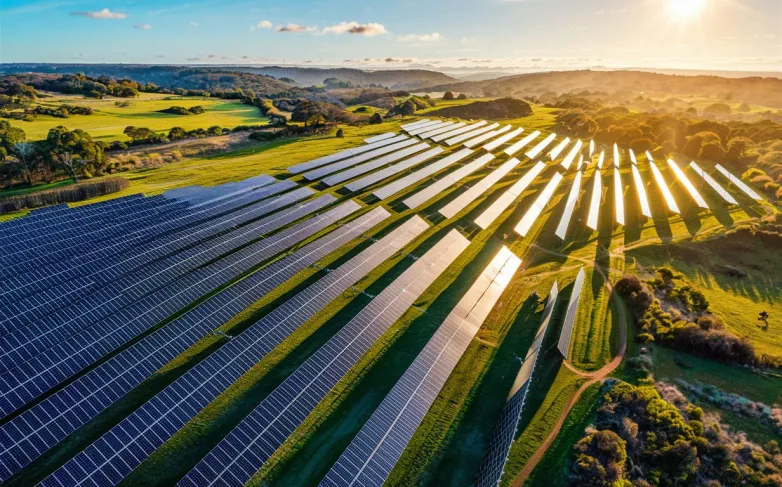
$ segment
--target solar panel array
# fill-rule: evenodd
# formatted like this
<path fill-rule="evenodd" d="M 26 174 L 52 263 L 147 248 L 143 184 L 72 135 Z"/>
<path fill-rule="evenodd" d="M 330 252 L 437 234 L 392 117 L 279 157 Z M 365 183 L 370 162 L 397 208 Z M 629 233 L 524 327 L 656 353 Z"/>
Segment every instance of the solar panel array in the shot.
<path fill-rule="evenodd" d="M 718 182 L 702 169 L 693 161 L 690 164 L 690 168 L 694 171 L 705 180 L 708 185 L 728 203 L 734 205 L 738 205 L 738 203 L 733 196 L 722 187 Z"/>
<path fill-rule="evenodd" d="M 490 142 L 489 142 L 482 147 L 488 152 L 493 152 L 495 149 L 508 142 L 519 135 L 523 132 L 523 128 L 520 127 L 516 129 Z"/>
<path fill-rule="evenodd" d="M 533 180 L 545 169 L 546 165 L 541 162 L 537 162 L 535 166 L 499 197 L 480 215 L 473 222 L 483 229 L 485 229 L 520 196 Z"/>
<path fill-rule="evenodd" d="M 417 136 L 422 140 L 428 138 L 433 132 L 437 132 L 441 130 L 446 131 L 452 127 L 456 128 L 457 125 L 464 126 L 464 122 L 457 123 L 453 121 L 444 121 L 439 124 L 434 125 L 418 130 L 411 131 L 410 134 Z"/>
<path fill-rule="evenodd" d="M 461 133 L 445 140 L 445 144 L 448 146 L 452 146 L 490 131 L 495 129 L 495 128 L 499 127 L 499 123 L 494 123 L 490 125 L 483 126 L 467 132 Z"/>
<path fill-rule="evenodd" d="M 689 180 L 684 172 L 672 159 L 668 159 L 668 164 L 676 176 L 679 181 L 686 189 L 692 198 L 700 208 L 709 209 L 708 205 L 692 183 Z"/>
<path fill-rule="evenodd" d="M 516 158 L 511 158 L 480 181 L 468 189 L 438 211 L 446 218 L 451 218 L 461 211 L 468 205 L 479 197 L 504 177 L 520 163 Z"/>
<path fill-rule="evenodd" d="M 564 240 L 566 236 L 568 227 L 572 218 L 573 212 L 579 196 L 582 174 L 580 170 L 576 174 L 567 199 L 565 209 L 555 233 L 559 237 Z"/>
<path fill-rule="evenodd" d="M 398 163 L 376 171 L 358 180 L 348 183 L 345 187 L 351 191 L 358 191 L 391 177 L 430 159 L 444 152 L 443 147 L 434 147 L 434 148 Z"/>
<path fill-rule="evenodd" d="M 601 174 L 597 169 L 594 174 L 593 183 L 593 187 L 590 202 L 589 212 L 587 222 L 588 227 L 594 230 L 598 230 L 599 208 L 602 197 L 602 185 Z"/>
<path fill-rule="evenodd" d="M 439 122 L 429 125 L 423 125 L 419 127 L 414 128 L 407 131 L 409 135 L 417 135 L 425 133 L 433 130 L 450 126 L 456 122 L 450 121 L 437 121 Z"/>
<path fill-rule="evenodd" d="M 422 168 L 374 191 L 373 195 L 379 199 L 383 200 L 436 173 L 472 154 L 472 151 L 468 149 L 463 149 L 455 153 L 449 155 Z"/>
<path fill-rule="evenodd" d="M 739 179 L 719 164 L 717 164 L 716 169 L 733 184 L 737 187 L 743 192 L 751 198 L 758 201 L 762 201 L 763 199 L 760 195 Z"/>
<path fill-rule="evenodd" d="M 403 202 L 407 207 L 412 209 L 418 207 L 427 201 L 440 194 L 448 188 L 481 168 L 495 157 L 490 154 L 485 154 L 475 160 L 445 175 L 422 190 L 407 198 Z"/>
<path fill-rule="evenodd" d="M 561 164 L 567 171 L 574 160 L 576 155 L 578 155 L 584 143 L 580 140 L 577 140 L 573 147 L 571 149 L 563 160 Z"/>
<path fill-rule="evenodd" d="M 323 179 L 323 183 L 329 186 L 333 186 L 341 183 L 399 160 L 422 151 L 430 147 L 427 143 L 422 142 L 417 144 L 379 158 L 361 165 L 355 166 L 349 169 Z"/>
<path fill-rule="evenodd" d="M 680 212 L 679 208 L 662 174 L 659 170 L 654 161 L 649 157 L 649 161 L 650 168 L 664 199 L 669 210 L 674 213 L 679 214 Z"/>
<path fill-rule="evenodd" d="M 500 417 L 490 438 L 488 447 L 477 472 L 475 483 L 475 487 L 495 487 L 499 485 L 509 454 L 511 446 L 516 436 L 519 422 L 526 397 L 542 343 L 553 313 L 558 293 L 557 283 L 555 281 L 547 299 L 543 313 L 542 321 L 511 388 L 506 404 L 501 413 Z"/>
<path fill-rule="evenodd" d="M 403 130 L 409 133 L 418 129 L 429 127 L 433 127 L 441 124 L 444 122 L 441 120 L 426 120 L 409 126 L 406 128 L 403 127 Z"/>
<path fill-rule="evenodd" d="M 45 452 L 49 448 L 84 424 L 194 343 L 284 282 L 357 236 L 366 228 L 353 231 L 346 225 L 257 271 L 195 306 L 166 325 L 133 345 L 2 426 L 0 432 L 3 448 L 0 455 L 3 471 L 0 475 L 3 479 Z M 355 202 L 350 201 L 291 228 L 285 240 L 278 240 L 279 244 L 267 247 L 271 255 L 277 255 L 292 243 L 303 240 L 361 208 Z M 378 212 L 372 226 L 387 216 Z"/>
<path fill-rule="evenodd" d="M 370 486 L 382 486 L 461 357 L 520 265 L 521 261 L 507 248 L 503 247 L 447 317 L 424 348 L 388 394 L 321 482 L 321 487 L 340 487 L 353 485 Z"/>
<path fill-rule="evenodd" d="M 625 225 L 625 217 L 624 204 L 623 187 L 620 173 L 618 168 L 614 168 L 614 174 L 613 183 L 614 191 L 615 213 L 616 222 L 621 225 Z"/>
<path fill-rule="evenodd" d="M 631 168 L 638 197 L 642 215 L 648 218 L 652 218 L 651 211 L 644 183 L 636 164 L 634 163 Z"/>
<path fill-rule="evenodd" d="M 115 470 L 122 479 L 134 468 L 196 415 L 213 400 L 299 327 L 321 311 L 370 271 L 380 265 L 428 228 L 426 222 L 415 216 L 344 264 L 326 275 L 282 304 L 200 363 L 162 391 L 47 479 L 43 485 L 67 485 L 75 481 L 96 480 L 103 486 L 108 478 L 111 485 L 117 484 Z M 345 236 L 351 238 L 391 215 L 378 207 L 365 216 L 347 225 L 350 229 Z M 96 465 L 95 469 L 84 472 L 80 465 L 89 465 L 91 461 Z"/>
<path fill-rule="evenodd" d="M 480 127 L 485 126 L 488 122 L 481 120 L 481 121 L 456 129 L 455 130 L 452 126 L 450 130 L 432 137 L 433 142 L 440 142 L 446 139 L 465 133 L 470 132 Z"/>
<path fill-rule="evenodd" d="M 431 121 L 428 119 L 423 119 L 417 121 L 402 125 L 401 126 L 402 130 L 407 130 L 426 123 L 428 123 Z"/>
<path fill-rule="evenodd" d="M 531 149 L 524 154 L 531 159 L 535 159 L 547 146 L 551 144 L 556 137 L 556 133 L 552 133 L 544 139 Z"/>
<path fill-rule="evenodd" d="M 323 177 L 356 165 L 374 158 L 380 156 L 399 150 L 417 143 L 416 139 L 411 138 L 363 153 L 335 163 L 318 168 L 303 174 L 303 177 L 309 181 L 319 180 Z"/>
<path fill-rule="evenodd" d="M 574 283 L 569 301 L 558 344 L 558 349 L 564 358 L 567 359 L 571 341 L 573 329 L 575 325 L 585 275 L 583 266 L 579 272 Z"/>
<path fill-rule="evenodd" d="M 549 157 L 552 161 L 558 157 L 564 149 L 570 143 L 570 139 L 571 138 L 567 137 L 563 140 L 548 153 Z"/>
<path fill-rule="evenodd" d="M 383 147 L 409 139 L 406 135 L 400 134 L 399 135 L 372 143 L 357 147 L 348 149 L 299 164 L 287 168 L 288 172 L 294 174 L 298 174 L 304 172 L 344 159 Z"/>
<path fill-rule="evenodd" d="M 487 132 L 474 138 L 464 142 L 463 145 L 468 148 L 474 147 L 484 142 L 493 138 L 510 130 L 511 126 L 509 124 L 498 129 Z"/>
<path fill-rule="evenodd" d="M 536 138 L 540 135 L 540 131 L 536 130 L 521 140 L 513 144 L 504 150 L 503 152 L 509 156 L 513 156 L 519 151 L 526 146 Z"/>
<path fill-rule="evenodd" d="M 266 461 L 304 420 L 323 398 L 350 369 L 355 366 L 364 353 L 392 326 L 431 284 L 458 256 L 470 243 L 454 229 L 421 257 L 379 294 L 324 345 L 310 357 L 270 394 L 224 439 L 179 482 L 180 486 L 236 485 L 245 483 Z"/>
<path fill-rule="evenodd" d="M 438 128 L 424 133 L 419 134 L 419 136 L 422 140 L 426 139 L 430 139 L 438 135 L 453 131 L 459 128 L 466 126 L 466 123 L 462 122 L 447 126 Z"/>
<path fill-rule="evenodd" d="M 388 133 L 381 134 L 368 138 L 364 139 L 365 143 L 369 144 L 380 141 L 390 138 L 395 137 L 397 134 L 394 132 L 386 132 Z"/>
<path fill-rule="evenodd" d="M 513 230 L 523 237 L 528 233 L 534 223 L 545 208 L 563 178 L 562 174 L 557 171 L 541 193 Z"/>

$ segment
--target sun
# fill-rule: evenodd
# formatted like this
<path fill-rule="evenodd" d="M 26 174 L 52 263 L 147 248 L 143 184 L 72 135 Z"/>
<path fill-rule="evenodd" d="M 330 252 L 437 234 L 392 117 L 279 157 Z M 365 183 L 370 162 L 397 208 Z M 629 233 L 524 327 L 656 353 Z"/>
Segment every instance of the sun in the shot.
<path fill-rule="evenodd" d="M 706 0 L 668 0 L 668 9 L 671 15 L 675 20 L 682 21 L 686 21 L 698 17 L 706 5 Z"/>

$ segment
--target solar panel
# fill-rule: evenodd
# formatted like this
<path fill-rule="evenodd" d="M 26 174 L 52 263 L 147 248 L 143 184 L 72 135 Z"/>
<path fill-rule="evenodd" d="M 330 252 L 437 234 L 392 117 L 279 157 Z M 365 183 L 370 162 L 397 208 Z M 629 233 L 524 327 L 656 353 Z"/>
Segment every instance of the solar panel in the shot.
<path fill-rule="evenodd" d="M 559 237 L 564 240 L 566 235 L 569 224 L 579 196 L 582 173 L 578 171 L 575 177 L 566 202 L 566 206 L 556 231 L 555 234 Z"/>
<path fill-rule="evenodd" d="M 197 341 L 287 280 L 360 235 L 387 217 L 388 213 L 383 210 L 368 213 L 269 265 L 216 294 L 177 318 L 166 326 L 156 331 L 12 420 L 0 427 L 1 448 L 0 453 L 0 480 L 4 480 L 91 419 Z M 361 207 L 351 200 L 319 216 L 321 223 L 338 221 Z M 138 433 L 137 427 L 129 430 Z"/>
<path fill-rule="evenodd" d="M 545 169 L 546 165 L 541 162 L 537 162 L 535 166 L 505 192 L 496 200 L 480 215 L 473 222 L 483 229 L 485 229 L 520 196 L 533 180 Z"/>
<path fill-rule="evenodd" d="M 478 128 L 486 125 L 488 123 L 482 120 L 472 124 L 456 129 L 445 132 L 432 137 L 433 142 L 440 142 L 446 139 L 465 133 L 470 132 Z"/>
<path fill-rule="evenodd" d="M 614 165 L 617 169 L 620 165 L 620 157 L 618 147 L 616 143 L 614 143 L 613 148 L 613 157 Z"/>
<path fill-rule="evenodd" d="M 528 158 L 533 159 L 537 157 L 545 148 L 553 142 L 556 136 L 556 133 L 552 133 L 540 142 L 534 147 L 525 153 Z"/>
<path fill-rule="evenodd" d="M 459 151 L 424 167 L 394 182 L 380 188 L 374 191 L 373 195 L 379 199 L 383 200 L 430 176 L 472 154 L 472 151 L 468 149 L 463 149 Z"/>
<path fill-rule="evenodd" d="M 511 158 L 480 181 L 468 189 L 438 211 L 446 218 L 451 218 L 461 211 L 467 206 L 509 173 L 513 169 L 520 163 L 516 158 Z"/>
<path fill-rule="evenodd" d="M 416 208 L 432 198 L 440 194 L 449 187 L 481 168 L 495 157 L 490 154 L 486 154 L 458 169 L 445 175 L 441 178 L 420 191 L 404 200 L 403 203 L 409 208 Z"/>
<path fill-rule="evenodd" d="M 89 293 L 95 286 L 94 281 L 88 278 L 78 278 L 52 288 L 46 289 L 39 293 L 11 303 L 7 306 L 0 308 L 0 336 L 4 335 L 29 324 L 62 307 L 67 306 L 83 297 L 84 293 Z"/>
<path fill-rule="evenodd" d="M 386 132 L 388 133 L 381 134 L 368 138 L 364 139 L 364 142 L 369 144 L 380 141 L 390 138 L 395 137 L 397 134 L 394 132 Z"/>
<path fill-rule="evenodd" d="M 592 195 L 591 196 L 589 213 L 587 223 L 588 227 L 594 230 L 598 230 L 599 208 L 602 196 L 602 189 L 601 174 L 597 169 L 594 174 Z"/>
<path fill-rule="evenodd" d="M 657 167 L 653 159 L 651 159 L 650 155 L 647 153 L 649 160 L 650 168 L 663 196 L 669 210 L 674 213 L 679 214 L 680 211 L 672 194 L 663 176 Z"/>
<path fill-rule="evenodd" d="M 410 158 L 372 173 L 358 180 L 347 184 L 345 187 L 351 191 L 358 191 L 397 174 L 428 160 L 445 151 L 442 147 L 434 147 L 434 148 Z"/>
<path fill-rule="evenodd" d="M 519 151 L 540 135 L 540 131 L 536 130 L 521 140 L 513 144 L 504 150 L 503 152 L 509 156 L 513 156 Z"/>
<path fill-rule="evenodd" d="M 379 156 L 385 155 L 412 145 L 419 142 L 415 139 L 411 138 L 405 140 L 351 157 L 339 162 L 321 167 L 305 173 L 302 176 L 309 181 L 319 180 L 323 177 L 342 170 L 351 167 Z"/>
<path fill-rule="evenodd" d="M 430 131 L 436 129 L 446 127 L 454 124 L 456 122 L 450 121 L 442 121 L 442 120 L 430 125 L 423 125 L 407 131 L 409 135 L 413 136 Z"/>
<path fill-rule="evenodd" d="M 508 142 L 522 133 L 524 129 L 520 127 L 484 145 L 483 149 L 490 153 L 500 146 Z"/>
<path fill-rule="evenodd" d="M 430 340 L 345 450 L 319 485 L 323 487 L 340 487 L 348 485 L 379 486 L 384 483 L 453 370 L 496 303 L 521 262 L 511 251 L 503 247 L 443 322 Z"/>
<path fill-rule="evenodd" d="M 103 319 L 112 320 L 111 314 L 119 312 L 143 298 L 151 305 L 154 300 L 151 294 L 171 285 L 178 286 L 182 277 L 217 259 L 222 255 L 252 242 L 260 235 L 276 230 L 333 202 L 333 196 L 312 201 L 294 208 L 277 213 L 224 234 L 215 239 L 209 240 L 165 258 L 115 281 L 100 280 L 102 285 L 75 305 L 52 314 L 23 328 L 17 325 L 19 332 L 0 338 L 0 371 L 4 371 L 29 359 L 46 349 L 50 348 Z M 293 193 L 278 199 L 282 202 L 271 201 L 268 206 L 257 213 L 267 214 L 285 205 L 302 199 Z M 100 271 L 104 278 L 108 272 Z"/>
<path fill-rule="evenodd" d="M 467 132 L 462 133 L 452 137 L 445 140 L 445 144 L 448 146 L 452 146 L 460 143 L 464 141 L 490 131 L 498 127 L 499 127 L 499 123 L 493 123 L 493 124 L 484 126 Z"/>
<path fill-rule="evenodd" d="M 323 398 L 369 349 L 405 312 L 431 284 L 458 256 L 470 243 L 456 231 L 452 231 L 419 259 L 379 294 L 325 344 L 309 358 L 272 392 L 226 437 L 203 459 L 195 466 L 178 485 L 185 486 L 201 486 L 211 484 L 242 484 L 250 478 L 305 419 Z"/>
<path fill-rule="evenodd" d="M 576 278 L 570 298 L 559 341 L 557 347 L 566 361 L 568 357 L 568 353 L 572 337 L 573 330 L 577 316 L 578 308 L 585 275 L 584 269 L 582 266 Z"/>
<path fill-rule="evenodd" d="M 584 157 L 582 153 L 581 155 L 580 153 L 579 158 L 576 168 L 577 170 L 581 170 L 584 161 Z"/>
<path fill-rule="evenodd" d="M 142 406 L 44 481 L 45 486 L 59 479 L 87 480 L 103 473 L 110 477 L 113 468 L 123 477 L 172 436 L 205 407 L 292 333 L 322 310 L 364 276 L 389 258 L 428 228 L 426 222 L 415 215 L 402 225 L 338 268 L 329 273 L 279 306 L 197 365 Z M 373 212 L 381 214 L 380 219 L 391 215 L 380 207 Z M 81 466 L 92 464 L 97 466 L 85 473 Z"/>
<path fill-rule="evenodd" d="M 419 136 L 422 140 L 434 137 L 435 136 L 449 132 L 462 127 L 466 126 L 466 122 L 460 122 L 448 126 L 437 128 L 433 130 L 423 133 L 419 134 Z"/>
<path fill-rule="evenodd" d="M 619 170 L 615 166 L 614 171 L 614 179 L 613 183 L 614 189 L 615 211 L 616 222 L 621 225 L 625 225 L 625 217 L 623 193 L 623 188 Z"/>
<path fill-rule="evenodd" d="M 644 184 L 639 171 L 635 162 L 632 168 L 632 172 L 638 197 L 641 208 L 641 213 L 648 218 L 652 218 L 651 211 L 646 192 Z"/>
<path fill-rule="evenodd" d="M 669 165 L 679 180 L 681 184 L 685 187 L 692 198 L 700 208 L 707 209 L 709 208 L 707 204 L 695 187 L 689 180 L 686 175 L 678 165 L 670 158 L 667 160 Z"/>
<path fill-rule="evenodd" d="M 417 144 L 376 159 L 372 161 L 354 167 L 323 179 L 323 183 L 329 186 L 333 186 L 379 168 L 396 161 L 429 148 L 427 143 L 422 142 Z"/>
<path fill-rule="evenodd" d="M 476 474 L 475 487 L 496 487 L 500 482 L 509 454 L 511 446 L 516 436 L 518 425 L 523 407 L 539 353 L 547 328 L 552 316 L 558 293 L 556 280 L 547 299 L 541 324 L 523 362 L 512 386 L 505 406 L 490 439 L 489 444 Z"/>
<path fill-rule="evenodd" d="M 508 131 L 512 128 L 509 124 L 496 130 L 490 131 L 479 136 L 464 142 L 463 145 L 466 147 L 471 148 L 476 146 L 486 141 L 504 133 Z"/>
<path fill-rule="evenodd" d="M 443 120 L 427 120 L 426 122 L 420 123 L 413 126 L 406 128 L 402 129 L 409 133 L 412 130 L 414 130 L 426 127 L 432 127 L 435 125 L 441 124 Z"/>
<path fill-rule="evenodd" d="M 595 148 L 595 145 L 594 140 L 590 140 L 589 145 L 589 156 L 590 158 L 593 156 Z"/>
<path fill-rule="evenodd" d="M 0 377 L 0 412 L 4 416 L 24 405 L 102 358 L 160 322 L 182 310 L 196 299 L 216 290 L 293 245 L 303 241 L 359 208 L 355 202 L 350 201 L 340 206 L 266 238 L 185 276 L 174 285 L 162 288 L 137 301 L 132 305 L 85 329 L 41 353 Z"/>
<path fill-rule="evenodd" d="M 514 231 L 523 237 L 527 234 L 550 200 L 559 184 L 563 178 L 562 174 L 557 172 L 552 178 L 533 204 L 527 211 L 514 229 Z"/>
<path fill-rule="evenodd" d="M 707 173 L 703 170 L 693 161 L 690 164 L 691 169 L 692 169 L 700 176 L 704 179 L 709 186 L 727 202 L 734 205 L 738 205 L 738 203 L 733 196 L 729 193 L 715 180 Z"/>
<path fill-rule="evenodd" d="M 577 140 L 575 144 L 571 149 L 563 160 L 561 164 L 566 170 L 568 169 L 581 149 L 583 145 L 582 140 Z M 580 166 L 580 160 L 579 162 L 579 168 Z"/>
<path fill-rule="evenodd" d="M 564 149 L 570 143 L 570 139 L 571 138 L 567 137 L 563 140 L 548 153 L 549 157 L 552 161 L 557 158 Z"/>
<path fill-rule="evenodd" d="M 633 150 L 631 147 L 629 150 L 629 156 L 633 165 L 635 165 L 637 164 L 637 160 Z"/>
<path fill-rule="evenodd" d="M 716 169 L 732 183 L 751 198 L 758 201 L 763 201 L 763 198 L 750 187 L 719 164 L 717 164 Z"/>
<path fill-rule="evenodd" d="M 605 153 L 606 152 L 602 151 L 601 152 L 598 159 L 597 165 L 598 169 L 602 169 L 603 167 L 605 157 Z"/>
<path fill-rule="evenodd" d="M 428 119 L 422 119 L 424 120 L 420 120 L 413 122 L 407 124 L 401 125 L 401 129 L 405 130 L 410 129 L 423 124 L 430 122 L 430 120 Z"/>
<path fill-rule="evenodd" d="M 394 137 L 389 138 L 376 142 L 353 148 L 348 149 L 289 167 L 287 171 L 293 174 L 297 174 L 308 171 L 321 166 L 335 162 L 339 160 L 354 156 L 408 139 L 406 135 L 401 134 Z"/>

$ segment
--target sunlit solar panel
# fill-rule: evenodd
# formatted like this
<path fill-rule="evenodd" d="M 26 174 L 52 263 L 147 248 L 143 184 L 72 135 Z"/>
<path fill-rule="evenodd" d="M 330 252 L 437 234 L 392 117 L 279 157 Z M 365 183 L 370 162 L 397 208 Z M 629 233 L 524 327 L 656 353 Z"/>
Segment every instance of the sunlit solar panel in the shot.
<path fill-rule="evenodd" d="M 656 165 L 650 154 L 647 151 L 647 157 L 648 157 L 651 170 L 668 208 L 673 213 L 679 214 L 680 212 L 679 208 L 663 176 Z"/>
<path fill-rule="evenodd" d="M 717 164 L 716 169 L 727 178 L 729 179 L 729 181 L 740 189 L 751 198 L 762 202 L 763 198 L 751 188 L 739 179 L 732 174 L 719 164 Z"/>
<path fill-rule="evenodd" d="M 438 121 L 437 123 L 430 125 L 423 126 L 408 130 L 408 134 L 413 136 L 430 131 L 435 129 L 444 127 L 452 125 L 456 122 L 453 121 Z"/>
<path fill-rule="evenodd" d="M 405 130 L 411 129 L 429 122 L 431 121 L 428 119 L 424 119 L 418 121 L 409 123 L 401 126 L 402 129 Z"/>
<path fill-rule="evenodd" d="M 576 156 L 582 148 L 583 144 L 582 140 L 577 140 L 575 145 L 571 149 L 564 159 L 561 164 L 566 170 L 569 168 Z M 579 165 L 580 168 L 580 162 Z"/>
<path fill-rule="evenodd" d="M 485 230 L 489 225 L 518 198 L 529 185 L 546 167 L 544 163 L 540 161 L 518 181 L 513 185 L 504 193 L 488 208 L 478 217 L 473 222 Z"/>
<path fill-rule="evenodd" d="M 484 126 L 471 131 L 465 132 L 445 140 L 445 144 L 448 146 L 452 146 L 490 131 L 495 129 L 499 127 L 499 123 L 493 123 L 493 124 Z"/>
<path fill-rule="evenodd" d="M 482 194 L 489 189 L 520 163 L 516 158 L 511 158 L 487 176 L 438 211 L 448 219 L 454 216 Z"/>
<path fill-rule="evenodd" d="M 369 144 L 390 138 L 395 137 L 397 134 L 394 132 L 389 132 L 382 134 L 364 139 L 365 143 Z"/>
<path fill-rule="evenodd" d="M 557 158 L 564 149 L 570 143 L 570 139 L 571 138 L 567 137 L 563 140 L 549 152 L 548 156 L 552 161 Z"/>
<path fill-rule="evenodd" d="M 511 129 L 511 125 L 507 125 L 497 130 L 490 131 L 479 136 L 464 142 L 463 145 L 466 147 L 471 148 L 495 137 L 506 132 Z"/>
<path fill-rule="evenodd" d="M 689 180 L 683 171 L 672 159 L 668 159 L 668 164 L 676 175 L 679 180 L 686 189 L 696 203 L 700 208 L 709 209 L 708 205 L 692 183 Z"/>
<path fill-rule="evenodd" d="M 464 122 L 461 122 L 453 124 L 447 126 L 443 126 L 435 129 L 418 134 L 418 135 L 422 140 L 434 137 L 434 136 L 452 131 L 465 126 L 467 124 Z"/>
<path fill-rule="evenodd" d="M 589 145 L 589 155 L 590 159 L 592 157 L 594 153 L 595 145 L 594 140 L 590 140 Z"/>
<path fill-rule="evenodd" d="M 614 187 L 615 201 L 616 222 L 622 225 L 625 225 L 625 214 L 624 210 L 623 189 L 622 183 L 619 171 L 616 167 L 614 170 L 614 179 L 613 183 Z"/>
<path fill-rule="evenodd" d="M 555 133 L 551 133 L 551 134 L 538 144 L 529 151 L 526 154 L 528 158 L 533 159 L 536 157 L 555 139 L 556 135 Z"/>
<path fill-rule="evenodd" d="M 566 206 L 556 231 L 555 234 L 564 240 L 566 235 L 569 224 L 572 217 L 575 206 L 578 200 L 580 189 L 582 173 L 579 170 L 576 175 L 566 202 Z"/>
<path fill-rule="evenodd" d="M 532 226 L 545 208 L 563 178 L 562 173 L 556 173 L 552 178 L 544 189 L 513 230 L 523 237 L 528 233 Z"/>
<path fill-rule="evenodd" d="M 491 152 L 501 145 L 511 140 L 523 132 L 523 128 L 518 128 L 484 145 L 483 149 L 489 152 Z"/>
<path fill-rule="evenodd" d="M 704 179 L 709 186 L 716 192 L 726 201 L 731 204 L 737 205 L 738 203 L 733 196 L 729 193 L 714 179 L 707 173 L 703 170 L 702 170 L 694 161 L 690 163 L 690 167 L 700 176 Z"/>
<path fill-rule="evenodd" d="M 597 165 L 598 169 L 602 169 L 603 167 L 605 157 L 605 153 L 606 152 L 602 151 L 601 152 L 598 159 Z"/>
<path fill-rule="evenodd" d="M 629 151 L 629 156 L 633 165 L 637 164 L 637 162 L 636 157 L 632 148 L 630 148 Z"/>
<path fill-rule="evenodd" d="M 614 166 L 618 168 L 620 165 L 620 156 L 617 144 L 615 143 L 614 142 L 613 151 L 613 156 Z"/>
<path fill-rule="evenodd" d="M 514 156 L 517 152 L 523 148 L 540 135 L 540 131 L 536 130 L 521 140 L 513 144 L 507 148 L 503 152 L 510 156 Z"/>
<path fill-rule="evenodd" d="M 596 170 L 594 174 L 592 195 L 591 196 L 589 213 L 587 223 L 588 227 L 594 230 L 598 230 L 599 208 L 602 196 L 602 190 L 601 173 Z"/>
<path fill-rule="evenodd" d="M 585 277 L 583 266 L 580 270 L 574 283 L 570 298 L 558 345 L 558 349 L 564 358 L 567 359 L 578 310 L 579 303 Z"/>
<path fill-rule="evenodd" d="M 580 171 L 583 164 L 584 158 L 583 154 L 580 154 L 576 169 Z"/>
<path fill-rule="evenodd" d="M 486 125 L 488 123 L 482 119 L 481 121 L 462 127 L 455 129 L 452 127 L 447 131 L 441 134 L 436 135 L 431 138 L 434 142 L 439 142 L 461 134 L 469 132 L 478 128 Z"/>
<path fill-rule="evenodd" d="M 652 218 L 650 207 L 647 196 L 644 184 L 639 171 L 636 165 L 632 165 L 632 171 L 640 206 L 641 206 L 641 213 L 648 218 Z"/>
<path fill-rule="evenodd" d="M 483 156 L 446 175 L 417 193 L 406 199 L 402 202 L 409 208 L 416 208 L 444 191 L 448 188 L 482 167 L 495 157 L 491 154 L 484 154 Z"/>

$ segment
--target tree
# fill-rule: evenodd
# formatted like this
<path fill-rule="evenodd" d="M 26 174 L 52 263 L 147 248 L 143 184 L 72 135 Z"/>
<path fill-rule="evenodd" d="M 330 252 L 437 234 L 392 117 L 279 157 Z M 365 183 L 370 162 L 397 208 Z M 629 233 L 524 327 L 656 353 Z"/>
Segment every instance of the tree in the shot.
<path fill-rule="evenodd" d="M 339 128 L 336 133 L 336 137 L 339 138 L 344 138 L 344 132 L 342 128 Z"/>
<path fill-rule="evenodd" d="M 458 101 L 459 100 L 466 100 L 467 98 L 466 94 L 462 93 L 457 96 Z"/>
<path fill-rule="evenodd" d="M 401 115 L 406 116 L 414 114 L 416 110 L 416 104 L 411 100 L 407 100 L 396 107 L 398 109 L 395 111 Z"/>
<path fill-rule="evenodd" d="M 24 141 L 19 141 L 14 144 L 14 149 L 13 151 L 19 161 L 22 175 L 30 186 L 33 184 L 33 171 L 37 168 L 39 159 L 36 156 L 36 149 L 32 142 Z"/>
<path fill-rule="evenodd" d="M 155 132 L 148 128 L 143 127 L 127 126 L 122 132 L 129 137 L 134 142 L 145 140 L 155 137 Z"/>
<path fill-rule="evenodd" d="M 0 120 L 0 147 L 4 148 L 7 153 L 12 152 L 16 144 L 25 140 L 26 136 L 25 132 L 21 129 L 11 126 L 9 122 L 4 120 Z"/>
<path fill-rule="evenodd" d="M 207 131 L 208 135 L 215 136 L 219 136 L 223 134 L 223 129 L 219 126 L 212 126 L 207 129 Z"/>
<path fill-rule="evenodd" d="M 315 114 L 308 118 L 305 123 L 305 126 L 316 128 L 326 125 L 327 121 L 323 115 L 319 114 Z"/>
<path fill-rule="evenodd" d="M 448 92 L 445 92 L 442 98 L 444 100 L 454 100 L 455 98 L 454 94 L 450 91 L 446 91 Z"/>
<path fill-rule="evenodd" d="M 71 152 L 62 152 L 56 156 L 58 163 L 67 169 L 75 182 L 78 182 L 79 180 L 77 172 L 84 166 L 83 162 L 80 158 L 76 157 L 75 158 Z"/>
<path fill-rule="evenodd" d="M 179 127 L 172 127 L 169 132 L 168 137 L 171 140 L 180 140 L 186 138 L 187 134 L 185 130 L 183 128 Z"/>
<path fill-rule="evenodd" d="M 384 121 L 383 120 L 382 116 L 378 113 L 376 111 L 369 119 L 369 124 L 380 124 Z"/>

